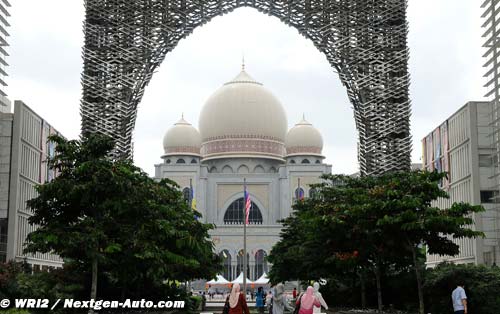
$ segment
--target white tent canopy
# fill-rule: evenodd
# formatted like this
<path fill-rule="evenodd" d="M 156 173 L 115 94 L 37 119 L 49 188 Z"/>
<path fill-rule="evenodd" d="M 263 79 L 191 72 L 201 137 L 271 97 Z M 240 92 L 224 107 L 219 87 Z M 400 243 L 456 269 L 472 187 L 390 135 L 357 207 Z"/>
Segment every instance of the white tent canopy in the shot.
<path fill-rule="evenodd" d="M 259 285 L 264 285 L 269 283 L 269 279 L 266 273 L 264 272 L 261 277 L 254 282 L 254 284 Z"/>
<path fill-rule="evenodd" d="M 215 280 L 211 280 L 207 282 L 207 284 L 212 285 L 224 285 L 230 283 L 229 281 L 225 279 L 222 275 L 218 274 Z"/>
<path fill-rule="evenodd" d="M 241 272 L 239 276 L 234 280 L 230 283 L 236 284 L 234 283 L 243 284 L 243 272 Z M 246 282 L 248 284 L 252 284 L 253 282 L 249 279 L 247 277 Z"/>

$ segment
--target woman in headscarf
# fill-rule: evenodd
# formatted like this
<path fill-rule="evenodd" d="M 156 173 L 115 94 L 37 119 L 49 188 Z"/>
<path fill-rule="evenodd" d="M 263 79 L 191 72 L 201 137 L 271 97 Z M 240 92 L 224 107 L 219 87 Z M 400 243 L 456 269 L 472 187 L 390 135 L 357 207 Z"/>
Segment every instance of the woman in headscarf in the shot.
<path fill-rule="evenodd" d="M 272 300 L 273 314 L 283 314 L 285 309 L 285 308 L 293 312 L 294 308 L 288 304 L 286 297 L 284 294 L 284 285 L 280 282 L 275 288 L 275 292 L 272 298 Z"/>
<path fill-rule="evenodd" d="M 231 292 L 226 301 L 227 302 L 229 303 L 229 314 L 250 314 L 249 311 L 244 295 L 240 292 L 240 285 L 237 283 L 233 285 Z"/>
<path fill-rule="evenodd" d="M 297 306 L 300 304 L 299 314 L 312 314 L 313 312 L 313 307 L 315 306 L 320 308 L 321 304 L 317 297 L 314 294 L 314 288 L 311 286 L 309 286 L 304 294 L 297 300 L 296 304 Z"/>

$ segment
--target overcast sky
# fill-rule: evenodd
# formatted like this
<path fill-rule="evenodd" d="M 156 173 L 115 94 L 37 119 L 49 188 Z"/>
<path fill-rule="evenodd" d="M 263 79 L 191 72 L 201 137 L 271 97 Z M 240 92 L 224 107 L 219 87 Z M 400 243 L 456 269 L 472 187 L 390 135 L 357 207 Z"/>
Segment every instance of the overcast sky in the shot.
<path fill-rule="evenodd" d="M 198 28 L 187 38 L 181 41 L 175 50 L 169 53 L 148 87 L 139 108 L 134 141 L 134 159 L 135 163 L 153 176 L 155 164 L 161 162 L 163 134 L 180 118 L 183 111 L 187 120 L 197 127 L 200 110 L 209 96 L 225 82 L 237 75 L 241 67 L 241 57 L 245 55 L 247 72 L 273 92 L 282 103 L 288 116 L 288 124 L 291 128 L 305 112 L 306 117 L 323 135 L 325 146 L 323 152 L 335 173 L 352 173 L 358 170 L 356 145 L 357 139 L 352 109 L 344 89 L 324 57 L 309 41 L 275 18 L 264 15 L 251 8 L 242 8 Z M 485 93 L 482 63 L 481 13 L 479 1 L 463 0 L 410 0 L 408 15 L 410 26 L 409 36 L 412 110 L 413 162 L 419 162 L 421 153 L 420 139 L 469 100 L 482 100 Z M 76 138 L 80 131 L 79 107 L 81 94 L 80 77 L 82 68 L 81 47 L 83 42 L 82 23 L 84 16 L 83 0 L 14 0 L 10 9 L 11 14 L 9 72 L 7 93 L 12 100 L 21 99 L 67 137 Z"/>

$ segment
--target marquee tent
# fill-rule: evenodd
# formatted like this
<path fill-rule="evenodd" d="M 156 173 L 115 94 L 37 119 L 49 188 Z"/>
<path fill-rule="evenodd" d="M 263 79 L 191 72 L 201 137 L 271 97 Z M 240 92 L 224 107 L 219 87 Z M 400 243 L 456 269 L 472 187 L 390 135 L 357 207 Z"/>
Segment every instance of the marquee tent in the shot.
<path fill-rule="evenodd" d="M 269 279 L 266 273 L 264 272 L 260 278 L 259 278 L 254 282 L 252 282 L 256 285 L 265 285 L 269 283 Z"/>
<path fill-rule="evenodd" d="M 243 272 L 241 272 L 239 276 L 234 280 L 230 283 L 236 284 L 235 283 L 241 284 L 239 285 L 243 284 Z M 253 282 L 251 280 L 247 278 L 246 281 L 247 284 L 253 284 Z"/>
<path fill-rule="evenodd" d="M 222 275 L 218 274 L 215 280 L 211 280 L 206 283 L 206 284 L 211 285 L 226 285 L 230 283 L 229 281 L 225 279 Z"/>

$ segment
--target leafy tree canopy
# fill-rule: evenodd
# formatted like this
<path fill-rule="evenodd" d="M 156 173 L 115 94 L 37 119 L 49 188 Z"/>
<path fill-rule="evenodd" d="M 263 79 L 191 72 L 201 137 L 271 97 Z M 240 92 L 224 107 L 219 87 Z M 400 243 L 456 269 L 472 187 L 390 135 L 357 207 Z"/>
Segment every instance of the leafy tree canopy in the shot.
<path fill-rule="evenodd" d="M 27 252 L 54 252 L 64 258 L 89 265 L 91 261 L 98 261 L 110 279 L 125 290 L 148 283 L 160 284 L 166 281 L 183 281 L 195 278 L 209 278 L 215 276 L 220 263 L 213 251 L 213 245 L 207 233 L 213 226 L 198 221 L 200 214 L 187 206 L 176 184 L 169 180 L 155 181 L 128 160 L 113 160 L 108 156 L 115 144 L 108 136 L 90 135 L 79 140 L 68 141 L 58 136 L 52 136 L 50 140 L 56 142 L 56 154 L 48 163 L 58 174 L 55 179 L 37 187 L 38 196 L 27 203 L 34 215 L 28 221 L 39 227 L 28 236 Z"/>

